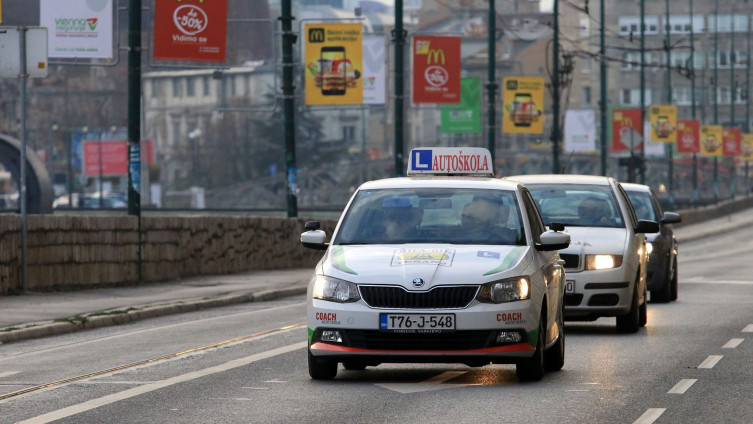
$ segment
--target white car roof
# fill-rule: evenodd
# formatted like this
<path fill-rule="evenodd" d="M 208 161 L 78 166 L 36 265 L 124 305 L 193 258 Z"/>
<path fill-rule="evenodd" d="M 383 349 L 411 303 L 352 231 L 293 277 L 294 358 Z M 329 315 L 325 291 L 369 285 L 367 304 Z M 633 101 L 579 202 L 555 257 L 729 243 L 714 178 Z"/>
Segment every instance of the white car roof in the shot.
<path fill-rule="evenodd" d="M 518 181 L 524 184 L 576 184 L 599 185 L 610 185 L 610 183 L 613 179 L 609 177 L 586 175 L 562 174 L 541 174 L 537 175 L 521 175 L 505 177 L 504 179 Z"/>
<path fill-rule="evenodd" d="M 448 176 L 421 176 L 417 177 L 409 177 L 393 178 L 370 181 L 362 184 L 358 190 L 371 189 L 402 188 L 432 187 L 435 188 L 476 188 L 517 191 L 521 185 L 519 182 L 494 178 L 478 177 Z"/>
<path fill-rule="evenodd" d="M 627 191 L 639 192 L 643 192 L 650 193 L 650 187 L 647 185 L 640 184 L 634 183 L 621 183 L 622 187 Z"/>

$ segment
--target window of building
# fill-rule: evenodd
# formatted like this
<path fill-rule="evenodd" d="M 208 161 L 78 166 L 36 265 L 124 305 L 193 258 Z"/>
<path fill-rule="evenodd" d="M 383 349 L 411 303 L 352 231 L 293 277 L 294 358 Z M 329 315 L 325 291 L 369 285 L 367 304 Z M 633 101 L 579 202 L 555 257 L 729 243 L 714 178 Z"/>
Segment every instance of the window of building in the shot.
<path fill-rule="evenodd" d="M 590 106 L 591 104 L 591 87 L 589 86 L 582 87 L 581 101 L 581 105 L 584 106 Z"/>
<path fill-rule="evenodd" d="M 629 35 L 632 33 L 634 37 L 640 35 L 640 16 L 623 16 L 618 18 L 619 35 Z M 646 35 L 654 35 L 658 34 L 659 16 L 646 16 L 644 22 Z"/>
<path fill-rule="evenodd" d="M 351 125 L 346 125 L 342 127 L 343 139 L 343 140 L 347 141 L 351 141 L 355 139 L 355 126 Z"/>
<path fill-rule="evenodd" d="M 203 91 L 203 95 L 207 97 L 210 93 L 210 77 L 205 75 L 202 79 Z"/>
<path fill-rule="evenodd" d="M 189 97 L 193 97 L 196 95 L 195 88 L 195 79 L 193 78 L 187 78 L 186 81 L 186 95 Z"/>
<path fill-rule="evenodd" d="M 587 73 L 591 71 L 591 62 L 592 62 L 590 57 L 584 57 L 580 59 L 581 65 L 581 71 L 585 73 Z"/>
<path fill-rule="evenodd" d="M 591 22 L 590 17 L 586 16 L 581 16 L 579 20 L 579 33 L 580 37 L 588 37 L 590 34 L 590 28 Z"/>
<path fill-rule="evenodd" d="M 691 87 L 685 86 L 681 86 L 679 87 L 674 87 L 672 90 L 672 95 L 674 102 L 678 105 L 690 105 L 692 102 L 692 96 Z"/>
<path fill-rule="evenodd" d="M 183 93 L 182 92 L 182 82 L 183 82 L 181 78 L 173 78 L 172 81 L 172 93 L 173 97 L 182 97 Z"/>
<path fill-rule="evenodd" d="M 171 136 L 172 145 L 179 145 L 181 140 L 180 141 L 181 135 L 181 127 L 180 118 L 177 116 L 173 116 L 172 119 L 172 138 Z"/>

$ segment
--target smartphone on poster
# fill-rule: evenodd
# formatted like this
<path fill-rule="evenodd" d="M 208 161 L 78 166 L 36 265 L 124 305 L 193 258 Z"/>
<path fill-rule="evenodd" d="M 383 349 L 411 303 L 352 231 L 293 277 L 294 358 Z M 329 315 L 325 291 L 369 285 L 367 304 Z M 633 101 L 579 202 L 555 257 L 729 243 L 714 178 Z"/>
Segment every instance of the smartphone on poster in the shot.
<path fill-rule="evenodd" d="M 341 46 L 326 46 L 321 48 L 320 60 L 322 80 L 321 89 L 323 95 L 344 95 L 346 91 L 346 62 L 345 48 Z"/>

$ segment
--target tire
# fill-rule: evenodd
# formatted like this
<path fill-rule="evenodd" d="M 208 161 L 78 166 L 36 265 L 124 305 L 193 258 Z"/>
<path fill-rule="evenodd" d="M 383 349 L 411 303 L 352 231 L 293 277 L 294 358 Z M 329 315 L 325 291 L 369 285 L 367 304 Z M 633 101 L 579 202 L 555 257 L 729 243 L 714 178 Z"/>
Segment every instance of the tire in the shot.
<path fill-rule="evenodd" d="M 546 371 L 554 371 L 552 372 L 560 371 L 564 365 L 565 359 L 565 343 L 564 322 L 562 310 L 557 320 L 559 329 L 558 341 L 551 347 L 545 351 L 544 358 L 544 366 Z"/>
<path fill-rule="evenodd" d="M 351 371 L 362 371 L 366 369 L 367 365 L 361 362 L 351 361 L 344 361 L 343 364 L 344 369 Z"/>
<path fill-rule="evenodd" d="M 671 299 L 671 280 L 670 274 L 673 270 L 673 266 L 674 265 L 670 264 L 667 270 L 661 289 L 655 290 L 651 290 L 651 294 L 652 302 L 661 303 L 668 303 Z"/>
<path fill-rule="evenodd" d="M 616 327 L 618 332 L 623 333 L 636 333 L 640 327 L 640 309 L 638 303 L 637 286 L 633 293 L 631 307 L 627 314 L 616 317 Z"/>
<path fill-rule="evenodd" d="M 678 273 L 677 260 L 675 257 L 674 263 L 674 267 L 672 281 L 670 285 L 671 287 L 671 293 L 670 300 L 675 302 L 678 298 Z"/>
<path fill-rule="evenodd" d="M 337 373 L 338 362 L 318 360 L 308 350 L 308 368 L 310 377 L 315 380 L 333 380 Z"/>
<path fill-rule="evenodd" d="M 520 363 L 516 364 L 516 373 L 520 381 L 540 381 L 543 377 L 545 371 L 544 364 L 544 357 L 545 339 L 544 337 L 546 316 L 542 313 L 539 324 L 538 335 L 535 351 L 532 357 L 527 359 Z"/>
<path fill-rule="evenodd" d="M 640 305 L 639 310 L 639 326 L 644 328 L 647 323 L 647 306 L 648 300 L 646 291 L 644 288 L 644 300 L 643 304 Z"/>

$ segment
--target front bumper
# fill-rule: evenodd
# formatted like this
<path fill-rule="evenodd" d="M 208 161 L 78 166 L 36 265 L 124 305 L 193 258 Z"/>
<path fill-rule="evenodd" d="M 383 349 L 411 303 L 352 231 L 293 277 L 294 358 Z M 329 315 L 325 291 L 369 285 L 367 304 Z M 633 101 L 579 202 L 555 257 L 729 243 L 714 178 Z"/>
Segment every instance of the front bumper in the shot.
<path fill-rule="evenodd" d="M 630 278 L 624 266 L 607 270 L 597 270 L 576 272 L 572 270 L 566 270 L 566 276 L 568 283 L 572 282 L 573 290 L 565 294 L 564 315 L 566 319 L 593 319 L 603 316 L 609 317 L 623 315 L 629 312 L 631 305 L 634 288 L 634 276 Z"/>

